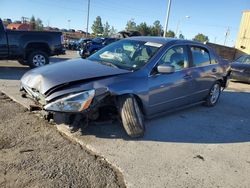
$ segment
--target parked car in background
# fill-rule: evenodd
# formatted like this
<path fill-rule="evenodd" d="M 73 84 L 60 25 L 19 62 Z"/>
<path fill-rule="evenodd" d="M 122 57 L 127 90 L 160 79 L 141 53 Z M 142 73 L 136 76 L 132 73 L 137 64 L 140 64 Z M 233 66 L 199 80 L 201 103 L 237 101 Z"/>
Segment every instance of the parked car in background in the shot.
<path fill-rule="evenodd" d="M 30 31 L 14 30 L 9 30 L 5 29 L 1 20 L 0 21 L 0 59 L 5 60 L 18 60 L 20 64 L 28 65 L 33 68 L 45 65 L 49 63 L 49 57 L 55 55 L 65 54 L 65 50 L 63 46 L 63 36 L 61 32 Z"/>
<path fill-rule="evenodd" d="M 116 34 L 117 37 L 120 38 L 125 38 L 137 36 L 141 36 L 141 33 L 139 31 L 135 31 L 131 30 L 129 31 L 121 31 Z"/>
<path fill-rule="evenodd" d="M 120 39 L 114 38 L 107 38 L 97 37 L 99 38 L 95 38 L 90 41 L 88 41 L 83 45 L 81 47 L 79 51 L 79 55 L 83 58 L 86 58 L 92 54 L 96 52 L 105 46 L 114 42 Z"/>
<path fill-rule="evenodd" d="M 231 79 L 244 82 L 250 83 L 250 55 L 243 55 L 234 61 L 231 65 Z"/>
<path fill-rule="evenodd" d="M 214 51 L 209 47 L 199 42 L 158 37 L 131 37 L 113 43 L 103 48 L 86 59 L 78 59 L 50 65 L 29 71 L 21 78 L 21 90 L 40 103 L 42 109 L 49 112 L 49 114 L 60 113 L 68 115 L 70 123 L 74 125 L 84 121 L 95 120 L 103 113 L 108 114 L 107 112 L 118 114 L 122 121 L 124 128 L 129 136 L 134 137 L 143 136 L 145 129 L 144 122 L 144 118 L 151 118 L 157 116 L 192 105 L 202 103 L 210 107 L 216 105 L 219 99 L 221 93 L 221 89 L 227 87 L 228 80 L 229 64 L 216 55 Z"/>
<path fill-rule="evenodd" d="M 66 41 L 65 44 L 65 48 L 69 50 L 78 50 L 79 48 L 79 44 L 77 39 L 70 39 Z"/>

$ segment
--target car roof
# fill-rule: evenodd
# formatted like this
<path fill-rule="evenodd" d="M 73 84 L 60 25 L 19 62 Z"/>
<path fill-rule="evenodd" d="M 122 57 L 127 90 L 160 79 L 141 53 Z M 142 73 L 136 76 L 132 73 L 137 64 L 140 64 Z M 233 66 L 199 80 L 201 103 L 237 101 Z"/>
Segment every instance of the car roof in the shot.
<path fill-rule="evenodd" d="M 152 42 L 157 43 L 164 44 L 164 45 L 170 42 L 175 43 L 183 44 L 187 43 L 192 44 L 200 45 L 204 46 L 204 44 L 199 42 L 189 40 L 173 38 L 163 37 L 146 36 L 135 36 L 137 37 L 133 37 L 125 38 L 129 40 L 134 40 L 148 42 Z"/>

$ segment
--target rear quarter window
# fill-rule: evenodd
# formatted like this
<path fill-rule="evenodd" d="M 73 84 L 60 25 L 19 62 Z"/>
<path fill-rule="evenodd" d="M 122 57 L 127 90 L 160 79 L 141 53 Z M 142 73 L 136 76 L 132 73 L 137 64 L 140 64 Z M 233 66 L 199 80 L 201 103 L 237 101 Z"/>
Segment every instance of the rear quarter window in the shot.
<path fill-rule="evenodd" d="M 212 64 L 218 64 L 219 61 L 216 56 L 212 53 L 210 53 L 211 63 Z"/>

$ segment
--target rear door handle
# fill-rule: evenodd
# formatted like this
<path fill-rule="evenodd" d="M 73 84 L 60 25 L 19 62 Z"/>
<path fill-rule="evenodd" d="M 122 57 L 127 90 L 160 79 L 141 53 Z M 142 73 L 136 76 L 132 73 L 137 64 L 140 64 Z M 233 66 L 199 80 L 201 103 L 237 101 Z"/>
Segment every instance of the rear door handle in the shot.
<path fill-rule="evenodd" d="M 213 73 L 216 73 L 217 71 L 216 67 L 215 69 L 214 67 L 212 70 Z"/>

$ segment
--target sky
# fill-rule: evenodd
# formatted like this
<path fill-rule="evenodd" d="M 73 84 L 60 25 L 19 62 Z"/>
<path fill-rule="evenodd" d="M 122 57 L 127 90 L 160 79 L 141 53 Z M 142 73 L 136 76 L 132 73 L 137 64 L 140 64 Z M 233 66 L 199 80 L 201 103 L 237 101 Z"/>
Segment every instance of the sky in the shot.
<path fill-rule="evenodd" d="M 226 31 L 229 27 L 229 34 L 226 43 L 229 46 L 234 46 L 238 32 L 242 15 L 242 11 L 246 10 L 250 10 L 250 0 L 209 0 L 205 1 L 199 0 L 172 0 L 172 4 L 171 9 L 168 29 L 172 30 L 176 32 L 178 23 L 179 23 L 179 33 L 181 33 L 188 39 L 192 39 L 197 33 L 202 33 L 208 36 L 210 41 L 220 44 L 224 44 Z M 9 18 L 13 19 L 11 21 L 18 20 L 23 16 L 30 18 L 33 15 L 40 18 L 45 26 L 49 25 L 55 27 L 68 29 L 69 27 L 75 29 L 86 30 L 87 10 L 87 0 L 0 0 L 0 19 Z M 119 31 L 124 30 L 127 21 L 133 19 L 138 24 L 142 22 L 152 25 L 154 21 L 159 20 L 164 27 L 168 1 L 169 0 L 90 0 L 90 32 L 91 30 L 91 26 L 96 17 L 101 16 L 103 24 L 107 21 L 112 26 Z M 189 15 L 189 19 L 185 17 Z"/>

